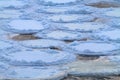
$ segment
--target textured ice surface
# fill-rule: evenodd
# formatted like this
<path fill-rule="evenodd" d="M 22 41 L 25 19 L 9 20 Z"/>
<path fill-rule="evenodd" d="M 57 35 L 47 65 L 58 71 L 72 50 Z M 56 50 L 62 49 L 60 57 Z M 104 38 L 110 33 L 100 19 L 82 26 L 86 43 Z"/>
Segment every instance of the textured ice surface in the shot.
<path fill-rule="evenodd" d="M 55 15 L 48 17 L 48 20 L 50 20 L 54 22 L 75 22 L 84 21 L 88 21 L 92 19 L 93 19 L 93 17 L 88 15 L 80 15 L 72 14 L 68 14 L 64 15 L 66 14 L 63 14 L 59 15 Z"/>
<path fill-rule="evenodd" d="M 34 33 L 44 29 L 44 26 L 41 22 L 33 20 L 24 20 L 20 19 L 22 20 L 14 20 L 9 22 L 8 24 L 9 25 L 4 28 L 4 29 L 8 30 L 7 31 L 16 33 L 25 34 Z"/>
<path fill-rule="evenodd" d="M 9 54 L 5 56 L 4 57 L 6 61 L 7 59 L 7 62 L 13 65 L 22 65 L 20 66 L 24 65 L 22 66 L 27 65 L 25 66 L 30 65 L 28 66 L 32 65 L 30 66 L 36 66 L 34 65 L 39 66 L 48 65 L 57 64 L 61 64 L 69 62 L 74 61 L 76 57 L 74 56 L 76 55 L 67 52 L 54 50 L 47 50 L 45 51 L 28 51 L 14 52 Z"/>
<path fill-rule="evenodd" d="M 41 8 L 36 11 L 40 13 L 51 14 L 89 14 L 93 12 L 93 11 L 90 10 L 92 9 L 85 6 L 82 4 L 81 3 L 78 7 L 77 5 L 71 6 L 56 6 L 52 7 L 54 6 L 50 7 L 42 8 L 41 10 Z M 84 6 L 85 9 L 83 9 Z"/>
<path fill-rule="evenodd" d="M 11 43 L 4 41 L 0 40 L 0 50 L 5 50 L 13 48 L 13 45 Z"/>
<path fill-rule="evenodd" d="M 66 74 L 65 70 L 62 70 L 61 68 L 54 66 L 50 66 L 52 67 L 12 67 L 9 69 L 13 70 L 9 73 L 4 74 L 7 76 L 2 78 L 5 79 L 9 79 L 14 80 L 12 79 L 17 79 L 24 80 L 22 79 L 27 80 L 25 79 L 29 80 L 28 79 L 32 80 L 30 79 L 34 80 L 32 79 L 39 80 L 58 80 L 66 76 Z"/>
<path fill-rule="evenodd" d="M 3 77 L 6 72 L 6 70 L 10 67 L 8 65 L 0 61 L 0 79 Z"/>
<path fill-rule="evenodd" d="M 119 29 L 120 23 L 119 19 L 120 15 L 119 14 L 120 0 L 0 0 L 0 79 L 5 80 L 9 79 L 14 80 L 18 79 L 21 80 L 31 80 L 35 79 L 36 80 L 62 80 L 65 76 L 69 74 L 72 76 L 95 76 L 99 77 L 100 76 L 115 75 L 120 74 L 119 54 L 120 50 L 119 41 Z M 89 55 L 93 59 L 92 57 L 96 56 L 100 56 L 105 55 L 105 59 L 88 60 Z M 83 58 L 87 61 L 81 60 L 81 54 Z M 101 42 L 97 42 L 97 40 Z"/>
<path fill-rule="evenodd" d="M 41 33 L 41 32 L 36 34 L 35 36 L 38 37 L 52 39 L 65 40 L 79 40 L 87 37 L 87 35 L 80 33 L 67 31 L 57 30 L 52 30 L 54 31 L 49 31 Z"/>
<path fill-rule="evenodd" d="M 107 16 L 114 17 L 120 17 L 120 8 L 116 8 L 105 12 L 104 14 Z"/>
<path fill-rule="evenodd" d="M 104 57 L 111 61 L 114 62 L 120 62 L 120 55 L 115 55 L 111 56 Z"/>
<path fill-rule="evenodd" d="M 64 3 L 75 2 L 77 0 L 64 0 L 66 1 L 60 0 L 43 0 L 46 2 L 59 3 Z"/>
<path fill-rule="evenodd" d="M 26 4 L 25 3 L 19 0 L 0 0 L 0 7 L 4 7 L 2 8 L 8 7 L 12 7 L 17 8 L 18 7 L 22 7 Z"/>
<path fill-rule="evenodd" d="M 38 0 L 38 3 L 41 4 L 52 6 L 60 5 L 64 5 L 63 6 L 67 4 L 73 4 L 77 2 L 77 0 L 64 0 L 66 1 L 58 0 Z"/>
<path fill-rule="evenodd" d="M 48 7 L 50 8 L 46 8 L 42 10 L 41 9 L 37 11 L 39 12 L 48 13 L 49 14 L 50 13 L 55 14 L 60 13 L 64 13 L 70 9 L 69 7 Z"/>
<path fill-rule="evenodd" d="M 63 24 L 63 29 L 77 31 L 95 31 L 107 28 L 109 28 L 109 26 L 104 24 L 97 23 L 85 22 L 83 23 L 69 23 Z M 62 26 L 61 25 L 61 27 L 62 27 Z"/>
<path fill-rule="evenodd" d="M 77 54 L 78 51 L 78 54 L 89 55 L 106 55 L 115 54 L 113 52 L 117 50 L 119 50 L 119 46 L 115 44 L 102 42 L 74 42 L 69 45 L 72 50 L 73 48 L 74 52 L 75 50 Z"/>
<path fill-rule="evenodd" d="M 43 25 L 39 22 L 38 21 L 30 20 L 13 20 L 15 21 L 11 21 L 9 24 L 9 27 L 10 25 L 13 29 L 20 30 L 37 30 L 44 29 Z"/>
<path fill-rule="evenodd" d="M 103 40 L 115 41 L 119 42 L 120 38 L 120 29 L 112 29 L 114 30 L 102 31 L 98 33 L 93 34 L 96 36 L 94 37 L 97 37 Z"/>
<path fill-rule="evenodd" d="M 4 35 L 6 32 L 1 29 L 0 30 L 0 36 Z"/>
<path fill-rule="evenodd" d="M 61 41 L 56 40 L 44 39 L 41 39 L 37 40 L 28 40 L 20 42 L 20 44 L 26 47 L 31 48 L 41 48 L 39 49 L 48 48 L 59 48 L 60 49 L 65 47 L 65 43 Z"/>
<path fill-rule="evenodd" d="M 15 18 L 19 18 L 20 14 L 21 15 L 23 14 L 19 11 L 15 10 L 0 10 L 0 19 L 4 19 Z"/>

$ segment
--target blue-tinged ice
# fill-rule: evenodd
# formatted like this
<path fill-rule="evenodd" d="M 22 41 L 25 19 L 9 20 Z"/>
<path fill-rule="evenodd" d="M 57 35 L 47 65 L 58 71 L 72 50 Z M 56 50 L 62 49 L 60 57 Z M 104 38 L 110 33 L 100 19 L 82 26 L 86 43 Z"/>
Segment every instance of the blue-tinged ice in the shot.
<path fill-rule="evenodd" d="M 60 26 L 62 27 L 59 28 L 66 30 L 76 31 L 87 32 L 91 32 L 100 31 L 101 30 L 110 28 L 111 27 L 105 24 L 100 23 L 102 24 L 98 23 L 92 22 L 84 22 L 82 23 L 66 23 Z"/>
<path fill-rule="evenodd" d="M 10 68 L 12 71 L 5 75 L 7 76 L 2 78 L 5 79 L 12 79 L 10 80 L 17 79 L 21 79 L 23 80 L 26 79 L 24 80 L 28 79 L 26 80 L 31 79 L 46 80 L 59 80 L 63 78 L 67 75 L 65 70 L 64 70 L 61 68 L 56 66 L 52 66 L 48 67 L 44 66 L 45 67 L 12 67 Z"/>
<path fill-rule="evenodd" d="M 50 49 L 46 50 L 42 50 L 34 51 L 27 50 L 29 51 L 23 51 L 13 52 L 8 54 L 4 56 L 3 56 L 5 61 L 10 64 L 12 65 L 23 66 L 39 66 L 54 65 L 62 64 L 66 63 L 76 60 L 76 56 L 73 54 L 63 51 L 53 50 L 49 50 Z"/>
<path fill-rule="evenodd" d="M 22 1 L 18 0 L 0 0 L 0 7 L 3 8 L 10 8 L 8 7 L 19 8 L 23 7 L 27 4 Z"/>
<path fill-rule="evenodd" d="M 115 54 L 115 52 L 119 51 L 120 47 L 119 45 L 113 43 L 101 42 L 74 42 L 70 44 L 69 45 L 70 49 L 74 51 L 76 53 L 83 55 L 108 55 Z"/>
<path fill-rule="evenodd" d="M 68 31 L 60 30 L 50 30 L 48 31 L 40 32 L 34 35 L 37 37 L 48 39 L 52 39 L 63 40 L 80 40 L 88 37 L 88 35 L 83 33 L 77 32 Z"/>
<path fill-rule="evenodd" d="M 100 39 L 108 41 L 113 41 L 120 42 L 120 29 L 113 29 L 109 30 L 101 31 L 99 32 L 94 34 L 94 37 Z"/>
<path fill-rule="evenodd" d="M 74 14 L 63 14 L 59 15 L 55 15 L 48 17 L 48 21 L 49 20 L 53 22 L 80 22 L 93 20 L 93 17 L 89 15 L 84 15 L 80 14 L 82 15 Z"/>
<path fill-rule="evenodd" d="M 104 15 L 111 17 L 120 17 L 120 8 L 114 8 L 108 11 L 104 12 Z"/>
<path fill-rule="evenodd" d="M 31 40 L 21 41 L 20 44 L 21 45 L 29 48 L 38 49 L 50 48 L 54 48 L 63 49 L 65 46 L 66 48 L 65 42 L 57 40 L 43 39 L 38 39 L 36 40 Z"/>
<path fill-rule="evenodd" d="M 111 61 L 114 62 L 118 62 L 119 64 L 120 60 L 120 55 L 115 55 L 111 56 L 108 56 L 104 57 Z"/>
<path fill-rule="evenodd" d="M 61 5 L 65 6 L 63 5 L 70 5 L 77 4 L 78 1 L 76 0 L 64 0 L 66 1 L 58 0 L 37 0 L 37 3 L 41 5 L 52 6 Z"/>
<path fill-rule="evenodd" d="M 23 14 L 19 11 L 17 10 L 11 10 L 7 9 L 9 10 L 0 10 L 0 19 L 13 19 L 11 18 L 15 19 L 18 18 Z"/>
<path fill-rule="evenodd" d="M 0 40 L 0 50 L 6 50 L 14 48 L 13 47 L 13 45 L 9 42 Z"/>
<path fill-rule="evenodd" d="M 20 34 L 29 34 L 38 32 L 46 28 L 44 26 L 42 23 L 42 22 L 34 20 L 28 20 L 16 19 L 18 20 L 13 20 L 8 23 L 8 25 L 6 25 L 3 27 L 2 28 L 7 31 Z"/>

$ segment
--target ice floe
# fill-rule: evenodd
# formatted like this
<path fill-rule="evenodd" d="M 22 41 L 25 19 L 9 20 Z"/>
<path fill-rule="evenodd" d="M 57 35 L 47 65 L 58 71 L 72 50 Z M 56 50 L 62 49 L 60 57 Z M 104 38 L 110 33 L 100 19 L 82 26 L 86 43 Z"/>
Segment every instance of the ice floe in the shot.
<path fill-rule="evenodd" d="M 9 68 L 12 70 L 10 72 L 5 74 L 7 76 L 3 76 L 2 79 L 9 79 L 13 80 L 14 79 L 18 79 L 23 80 L 28 79 L 43 80 L 59 80 L 63 78 L 67 75 L 66 72 L 66 71 L 59 67 L 53 66 L 49 66 L 51 67 L 13 67 Z"/>
<path fill-rule="evenodd" d="M 20 11 L 16 10 L 0 10 L 0 19 L 6 19 L 19 18 L 22 14 Z"/>
<path fill-rule="evenodd" d="M 68 0 L 64 1 L 58 0 L 37 0 L 38 2 L 38 4 L 50 6 L 63 5 L 63 6 L 66 5 L 77 4 L 78 1 L 76 0 Z"/>
<path fill-rule="evenodd" d="M 60 6 L 56 7 L 58 6 L 54 7 L 49 7 L 41 8 L 35 11 L 39 13 L 50 14 L 90 14 L 94 11 L 91 11 L 91 8 L 89 8 L 81 4 L 82 5 L 76 6 Z M 83 9 L 84 6 L 85 9 Z"/>
<path fill-rule="evenodd" d="M 99 39 L 101 39 L 107 41 L 111 41 L 120 42 L 120 29 L 110 29 L 112 30 L 108 30 L 97 32 L 99 33 L 94 33 L 94 38 Z"/>
<path fill-rule="evenodd" d="M 49 31 L 51 30 L 48 31 L 40 32 L 36 34 L 35 35 L 35 36 L 40 38 L 51 39 L 64 40 L 80 40 L 84 38 L 87 38 L 89 36 L 87 34 L 76 32 L 69 31 L 55 30 L 53 30 Z"/>
<path fill-rule="evenodd" d="M 49 20 L 53 22 L 78 22 L 89 21 L 93 19 L 93 17 L 89 15 L 80 15 L 72 14 L 68 14 L 64 15 L 66 14 L 63 14 L 59 15 L 55 15 L 48 17 L 48 21 Z"/>
<path fill-rule="evenodd" d="M 113 43 L 101 42 L 74 42 L 70 44 L 69 45 L 70 49 L 74 51 L 74 53 L 76 53 L 82 55 L 108 55 L 115 54 L 115 52 L 119 51 L 119 45 Z"/>
<path fill-rule="evenodd" d="M 20 8 L 25 6 L 26 5 L 23 1 L 17 0 L 0 0 L 0 7 L 3 8 L 10 8 L 8 7 L 16 8 Z"/>
<path fill-rule="evenodd" d="M 111 27 L 105 24 L 96 23 L 90 22 L 85 22 L 83 23 L 67 23 L 63 24 L 60 28 L 63 28 L 65 30 L 77 31 L 86 32 L 92 32 L 99 31 L 103 29 L 107 29 Z"/>
<path fill-rule="evenodd" d="M 30 48 L 37 49 L 43 49 L 45 48 L 52 49 L 50 48 L 55 49 L 53 48 L 58 49 L 63 49 L 65 47 L 65 43 L 62 41 L 57 40 L 43 39 L 38 39 L 34 40 L 28 40 L 22 41 L 21 40 L 20 45 Z"/>
<path fill-rule="evenodd" d="M 1 28 L 3 28 L 3 29 L 8 31 L 11 32 L 21 34 L 30 34 L 38 32 L 46 28 L 44 26 L 42 23 L 42 22 L 34 20 L 28 20 L 16 19 L 18 20 L 13 20 L 8 23 L 8 25 L 7 25 Z"/>
<path fill-rule="evenodd" d="M 3 45 L 1 46 L 0 46 L 0 50 L 7 50 L 8 52 L 8 50 L 13 48 L 13 47 L 12 43 L 6 41 L 0 40 L 0 45 Z"/>
<path fill-rule="evenodd" d="M 57 65 L 66 63 L 76 60 L 76 56 L 75 55 L 64 51 L 52 50 L 40 50 L 36 51 L 26 50 L 28 51 L 23 51 L 13 52 L 8 54 L 4 56 L 3 56 L 5 61 L 10 64 L 12 65 L 25 66 L 43 66 L 52 65 L 56 65 L 57 63 Z"/>

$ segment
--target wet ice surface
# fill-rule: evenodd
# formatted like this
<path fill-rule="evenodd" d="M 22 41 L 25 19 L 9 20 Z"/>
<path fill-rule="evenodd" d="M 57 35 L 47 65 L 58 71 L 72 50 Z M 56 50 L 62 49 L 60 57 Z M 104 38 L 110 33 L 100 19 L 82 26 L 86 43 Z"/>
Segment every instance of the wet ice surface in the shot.
<path fill-rule="evenodd" d="M 68 74 L 74 76 L 112 76 L 120 74 L 120 62 L 119 64 L 120 58 L 119 56 L 120 46 L 120 1 L 118 0 L 60 0 L 5 0 L 0 0 L 0 80 L 8 79 L 13 80 L 13 79 L 28 80 L 32 79 L 33 80 L 64 80 L 63 78 L 67 76 Z"/>

